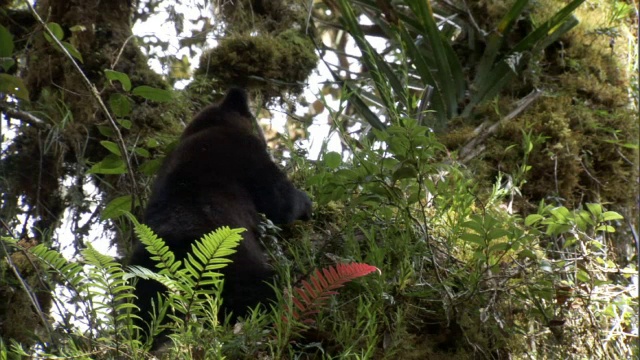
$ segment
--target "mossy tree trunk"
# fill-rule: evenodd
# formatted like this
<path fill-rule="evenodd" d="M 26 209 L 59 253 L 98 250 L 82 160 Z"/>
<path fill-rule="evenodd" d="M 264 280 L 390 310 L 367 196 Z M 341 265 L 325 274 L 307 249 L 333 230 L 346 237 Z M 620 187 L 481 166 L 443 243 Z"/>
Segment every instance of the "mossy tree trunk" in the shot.
<path fill-rule="evenodd" d="M 171 131 L 171 114 L 167 106 L 131 96 L 126 97 L 132 110 L 127 118 L 131 125 L 120 129 L 119 139 L 113 139 L 114 126 L 109 123 L 105 108 L 99 105 L 98 96 L 105 105 L 114 93 L 126 93 L 120 84 L 107 82 L 104 71 L 108 69 L 128 74 L 132 87 L 144 85 L 160 88 L 168 87 L 160 76 L 151 70 L 132 33 L 133 4 L 131 0 L 43 0 L 36 3 L 35 10 L 46 23 L 58 23 L 64 33 L 62 40 L 71 44 L 81 55 L 80 72 L 68 57 L 46 38 L 44 29 L 30 9 L 0 9 L 0 23 L 11 32 L 16 47 L 15 56 L 21 65 L 12 71 L 24 81 L 29 94 L 29 102 L 23 100 L 17 107 L 5 96 L 0 108 L 5 115 L 8 126 L 14 133 L 2 139 L 8 144 L 0 158 L 2 234 L 17 238 L 35 238 L 39 241 L 57 246 L 57 241 L 67 243 L 71 240 L 56 232 L 64 220 L 70 224 L 75 252 L 83 247 L 83 240 L 98 222 L 107 229 L 117 229 L 99 217 L 100 211 L 110 199 L 125 195 L 142 198 L 148 182 L 145 175 L 136 170 L 124 174 L 104 175 L 86 175 L 91 165 L 104 159 L 109 152 L 100 141 L 121 141 L 129 148 L 144 141 L 149 135 Z M 20 334 L 42 333 L 45 317 L 35 312 L 27 296 L 18 300 L 9 294 L 24 293 L 13 273 L 18 272 L 34 293 L 51 291 L 38 276 L 30 277 L 26 274 L 34 273 L 34 262 L 8 263 L 2 262 L 0 271 L 8 276 L 0 282 L 0 336 L 6 341 L 17 336 L 9 330 L 21 329 Z M 124 249 L 130 244 L 131 236 L 121 232 L 115 235 Z M 131 169 L 137 169 L 139 159 L 131 155 L 126 161 Z M 50 296 L 48 304 L 39 304 L 45 314 L 50 305 Z M 91 90 L 85 79 L 95 86 L 96 92 Z M 88 183 L 93 183 L 98 191 L 92 191 Z M 20 337 L 18 341 L 25 343 L 26 338 Z M 140 212 L 138 207 L 131 212 Z"/>

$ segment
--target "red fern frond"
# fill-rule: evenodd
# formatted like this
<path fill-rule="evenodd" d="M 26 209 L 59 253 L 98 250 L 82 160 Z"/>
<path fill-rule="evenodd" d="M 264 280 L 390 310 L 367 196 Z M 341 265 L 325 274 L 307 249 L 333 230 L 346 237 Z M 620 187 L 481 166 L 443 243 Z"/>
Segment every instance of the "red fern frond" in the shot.
<path fill-rule="evenodd" d="M 318 313 L 330 297 L 337 294 L 335 290 L 341 287 L 348 282 L 376 271 L 381 272 L 377 267 L 362 263 L 350 263 L 348 264 L 338 264 L 334 267 L 330 267 L 316 270 L 310 277 L 310 282 L 303 280 L 301 287 L 294 288 L 292 301 L 295 307 L 291 313 L 295 319 L 307 324 L 315 322 L 310 316 Z M 285 315 L 282 320 L 288 321 Z"/>

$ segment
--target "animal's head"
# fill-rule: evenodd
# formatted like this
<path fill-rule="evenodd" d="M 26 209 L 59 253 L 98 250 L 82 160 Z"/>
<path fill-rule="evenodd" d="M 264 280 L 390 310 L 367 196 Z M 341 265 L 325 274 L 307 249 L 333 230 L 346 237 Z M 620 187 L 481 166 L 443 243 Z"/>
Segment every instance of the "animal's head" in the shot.
<path fill-rule="evenodd" d="M 233 88 L 228 91 L 225 97 L 220 103 L 209 106 L 202 110 L 187 127 L 182 134 L 183 139 L 201 131 L 214 127 L 237 128 L 255 135 L 266 143 L 259 126 L 250 111 L 246 92 L 238 88 Z"/>

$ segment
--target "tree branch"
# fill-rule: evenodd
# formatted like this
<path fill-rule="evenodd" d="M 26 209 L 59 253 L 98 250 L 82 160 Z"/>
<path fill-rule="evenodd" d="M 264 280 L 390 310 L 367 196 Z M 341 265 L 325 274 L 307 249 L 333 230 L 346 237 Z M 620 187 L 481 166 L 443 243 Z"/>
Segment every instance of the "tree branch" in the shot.
<path fill-rule="evenodd" d="M 16 119 L 40 129 L 46 129 L 50 128 L 50 124 L 28 112 L 20 110 L 13 109 L 6 104 L 0 104 L 0 110 L 9 117 Z"/>
<path fill-rule="evenodd" d="M 60 41 L 49 28 L 30 2 L 25 0 L 25 2 L 33 16 L 42 27 L 59 49 L 69 60 L 80 76 L 83 82 L 92 95 L 107 118 L 109 123 L 113 129 L 115 133 L 118 147 L 127 166 L 127 173 L 130 178 L 132 189 L 131 194 L 133 198 L 132 204 L 135 204 L 135 199 L 137 188 L 137 183 L 135 175 L 133 172 L 127 147 L 122 135 L 118 126 L 101 97 L 98 91 L 94 85 L 86 76 L 74 58 Z"/>
<path fill-rule="evenodd" d="M 489 136 L 493 134 L 502 126 L 515 118 L 534 102 L 538 98 L 542 95 L 542 91 L 536 89 L 519 101 L 517 106 L 513 111 L 503 118 L 493 124 L 489 121 L 485 121 L 474 130 L 473 134 L 473 138 L 464 145 L 459 152 L 459 159 L 461 163 L 466 163 L 474 158 L 484 151 L 485 147 L 484 143 Z"/>

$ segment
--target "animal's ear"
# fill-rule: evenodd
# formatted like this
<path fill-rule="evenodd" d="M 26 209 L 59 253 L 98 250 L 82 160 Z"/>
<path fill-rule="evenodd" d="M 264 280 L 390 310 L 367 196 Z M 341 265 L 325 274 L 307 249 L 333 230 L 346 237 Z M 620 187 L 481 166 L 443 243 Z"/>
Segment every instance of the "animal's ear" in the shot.
<path fill-rule="evenodd" d="M 252 115 L 249 108 L 247 94 L 243 89 L 237 88 L 231 88 L 228 92 L 220 105 L 220 108 L 225 110 L 234 111 L 248 117 L 252 117 Z"/>

